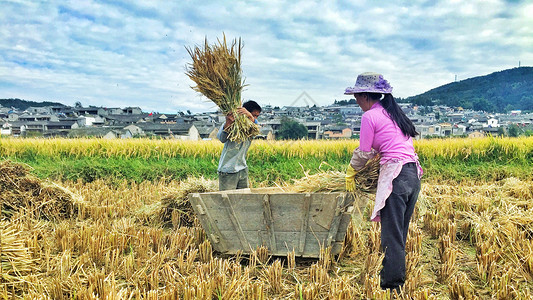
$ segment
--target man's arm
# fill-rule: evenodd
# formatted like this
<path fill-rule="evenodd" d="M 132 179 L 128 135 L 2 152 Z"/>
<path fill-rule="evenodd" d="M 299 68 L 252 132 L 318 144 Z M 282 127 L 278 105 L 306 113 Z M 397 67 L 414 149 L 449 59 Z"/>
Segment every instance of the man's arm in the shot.
<path fill-rule="evenodd" d="M 228 139 L 228 133 L 225 131 L 226 127 L 226 121 L 220 128 L 218 132 L 217 137 L 222 143 L 225 143 Z"/>

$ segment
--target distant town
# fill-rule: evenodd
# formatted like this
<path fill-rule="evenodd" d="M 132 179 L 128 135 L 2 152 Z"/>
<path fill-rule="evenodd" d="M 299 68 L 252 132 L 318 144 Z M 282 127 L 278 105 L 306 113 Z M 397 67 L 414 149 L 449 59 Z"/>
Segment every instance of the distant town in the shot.
<path fill-rule="evenodd" d="M 144 112 L 138 107 L 115 108 L 95 107 L 84 107 L 80 104 L 73 107 L 63 106 L 30 107 L 23 111 L 14 108 L 0 107 L 1 135 L 17 137 L 93 137 L 111 139 L 120 139 L 142 137 L 149 137 L 185 140 L 201 140 L 216 139 L 216 135 L 225 118 L 219 111 L 194 114 L 190 112 L 185 113 L 167 114 Z M 533 113 L 523 113 L 519 109 L 505 114 L 492 114 L 481 111 L 466 110 L 459 107 L 435 106 L 415 106 L 405 103 L 400 103 L 403 110 L 414 123 L 419 134 L 416 139 L 451 137 L 482 137 L 488 135 L 501 135 L 510 136 L 533 135 Z M 362 111 L 355 103 L 340 103 L 324 106 L 264 106 L 261 114 L 258 120 L 261 128 L 261 134 L 256 138 L 267 139 L 276 139 L 286 119 L 296 122 L 307 129 L 307 135 L 300 138 L 315 139 L 341 139 L 358 138 Z"/>

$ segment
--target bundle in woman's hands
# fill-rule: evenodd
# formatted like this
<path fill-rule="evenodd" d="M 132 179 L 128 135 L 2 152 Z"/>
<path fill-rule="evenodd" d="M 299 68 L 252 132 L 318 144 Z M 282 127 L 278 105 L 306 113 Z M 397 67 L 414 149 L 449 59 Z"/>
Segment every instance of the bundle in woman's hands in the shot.
<path fill-rule="evenodd" d="M 345 173 L 337 171 L 329 171 L 325 172 L 320 172 L 313 175 L 308 175 L 308 172 L 304 172 L 306 176 L 295 181 L 290 188 L 297 192 L 338 192 L 345 191 Z M 367 162 L 363 168 L 357 172 L 354 179 L 355 181 L 355 189 L 359 192 L 374 193 L 376 190 L 379 176 L 380 166 L 380 160 L 381 156 L 377 154 Z"/>
<path fill-rule="evenodd" d="M 241 106 L 241 92 L 244 86 L 244 80 L 242 79 L 241 58 L 242 45 L 241 40 L 233 40 L 230 46 L 227 45 L 225 35 L 222 41 L 217 39 L 217 43 L 209 46 L 206 37 L 203 49 L 199 47 L 190 48 L 186 48 L 192 59 L 192 63 L 187 65 L 186 75 L 196 83 L 196 86 L 192 87 L 195 91 L 199 92 L 212 101 L 221 109 L 222 113 L 227 114 L 232 113 L 235 119 L 234 123 L 228 128 L 228 139 L 237 142 L 243 141 L 258 134 L 260 128 L 246 116 L 236 112 L 237 108 Z"/>

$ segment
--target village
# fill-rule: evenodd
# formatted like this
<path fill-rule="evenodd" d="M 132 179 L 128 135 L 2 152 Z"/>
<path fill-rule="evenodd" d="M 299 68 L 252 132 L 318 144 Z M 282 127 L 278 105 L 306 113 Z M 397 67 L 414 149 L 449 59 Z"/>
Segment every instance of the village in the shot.
<path fill-rule="evenodd" d="M 202 140 L 215 139 L 219 128 L 226 118 L 219 111 L 198 113 L 180 112 L 175 114 L 144 112 L 139 107 L 111 108 L 75 105 L 75 107 L 65 106 L 30 107 L 22 112 L 14 108 L 0 107 L 1 135 L 17 137 L 66 137 L 70 138 L 91 137 L 117 139 L 143 137 L 166 138 L 184 140 Z M 426 107 L 416 106 L 406 103 L 399 103 L 403 110 L 414 123 L 419 134 L 418 139 L 449 137 L 482 137 L 488 135 L 496 135 L 517 136 L 523 134 L 531 134 L 533 127 L 533 113 L 523 113 L 517 110 L 504 114 L 494 114 L 439 105 Z M 341 139 L 358 138 L 362 111 L 356 104 L 340 105 L 336 103 L 328 106 L 285 106 L 281 107 L 265 105 L 258 120 L 262 132 L 256 138 L 275 140 L 284 120 L 291 119 L 307 128 L 307 139 Z"/>

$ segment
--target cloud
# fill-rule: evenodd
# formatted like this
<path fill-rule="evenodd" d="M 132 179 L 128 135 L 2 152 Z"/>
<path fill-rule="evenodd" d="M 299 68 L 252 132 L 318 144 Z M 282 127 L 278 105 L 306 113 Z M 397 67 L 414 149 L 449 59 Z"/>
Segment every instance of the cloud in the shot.
<path fill-rule="evenodd" d="M 86 0 L 73 2 L 55 1 L 4 1 L 0 16 L 2 23 L 0 27 L 0 98 L 22 98 L 35 101 L 58 100 L 70 105 L 79 100 L 85 105 L 108 106 L 138 106 L 147 111 L 173 112 L 190 109 L 194 111 L 215 110 L 214 105 L 189 87 L 193 84 L 184 74 L 185 66 L 191 60 L 184 47 L 203 44 L 205 38 L 214 43 L 224 32 L 229 39 L 241 37 L 244 43 L 243 56 L 243 72 L 249 85 L 243 93 L 244 98 L 280 106 L 290 103 L 305 91 L 321 105 L 331 104 L 335 99 L 344 99 L 343 90 L 354 83 L 357 74 L 367 71 L 382 72 L 393 86 L 395 96 L 403 97 L 412 96 L 453 81 L 456 74 L 460 80 L 513 67 L 532 64 L 533 25 L 529 20 L 533 5 L 514 1 L 411 1 L 407 2 L 385 1 L 377 3 L 373 1 L 206 1 L 201 3 L 190 1 L 125 1 L 99 2 Z"/>

